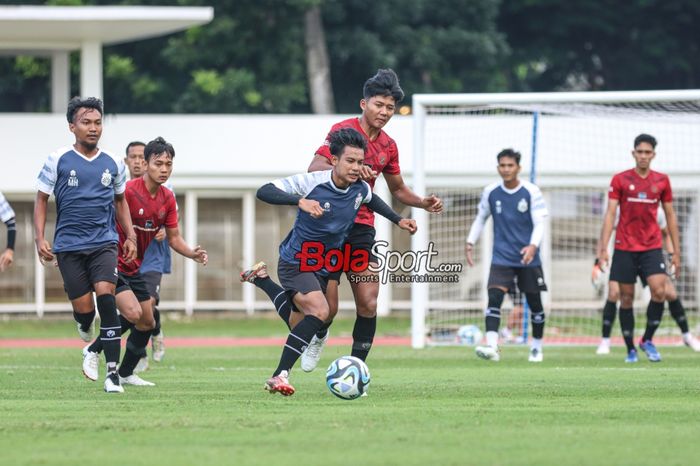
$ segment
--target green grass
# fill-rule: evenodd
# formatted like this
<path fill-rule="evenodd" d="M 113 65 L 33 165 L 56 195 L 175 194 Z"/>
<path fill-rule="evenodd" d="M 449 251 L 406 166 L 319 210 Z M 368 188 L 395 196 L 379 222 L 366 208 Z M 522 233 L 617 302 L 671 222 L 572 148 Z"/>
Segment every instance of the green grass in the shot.
<path fill-rule="evenodd" d="M 615 348 L 611 357 L 596 357 L 592 348 L 545 348 L 545 363 L 529 365 L 525 347 L 504 347 L 500 364 L 478 360 L 469 348 L 436 348 L 421 350 L 391 347 L 375 347 L 368 363 L 373 376 L 368 397 L 348 402 L 334 398 L 325 388 L 323 368 L 334 358 L 347 352 L 347 347 L 327 347 L 319 371 L 308 374 L 296 369 L 291 380 L 298 392 L 291 398 L 268 395 L 261 386 L 277 363 L 279 347 L 254 348 L 169 348 L 164 362 L 143 375 L 158 384 L 152 388 L 127 387 L 125 395 L 103 394 L 100 383 L 87 381 L 80 372 L 81 357 L 75 349 L 0 349 L 0 462 L 4 465 L 85 463 L 131 465 L 267 464 L 454 465 L 562 465 L 567 464 L 626 465 L 689 465 L 695 461 L 700 430 L 700 374 L 697 356 L 685 348 L 662 348 L 663 363 L 653 365 L 642 359 L 637 365 L 624 365 L 622 348 Z M 3 337 L 30 337 L 24 323 L 0 323 Z M 280 322 L 246 320 L 249 330 L 273 327 L 278 334 Z M 405 326 L 400 318 L 387 326 L 397 332 Z M 224 324 L 200 322 L 198 331 Z M 167 328 L 175 335 L 183 328 L 170 322 Z M 69 321 L 53 325 L 69 327 L 66 336 L 74 336 Z M 241 328 L 241 321 L 230 321 L 230 328 Z M 337 327 L 350 329 L 351 321 Z"/>

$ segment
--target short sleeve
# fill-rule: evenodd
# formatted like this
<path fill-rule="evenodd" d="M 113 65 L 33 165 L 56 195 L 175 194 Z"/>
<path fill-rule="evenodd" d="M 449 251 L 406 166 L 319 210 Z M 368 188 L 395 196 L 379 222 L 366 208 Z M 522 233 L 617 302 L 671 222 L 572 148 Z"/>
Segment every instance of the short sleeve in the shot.
<path fill-rule="evenodd" d="M 672 202 L 673 198 L 671 185 L 670 180 L 668 176 L 666 176 L 664 185 L 665 187 L 661 193 L 660 197 L 662 202 L 667 203 Z"/>
<path fill-rule="evenodd" d="M 42 192 L 48 195 L 53 194 L 57 179 L 57 167 L 59 155 L 54 153 L 48 157 L 41 170 L 38 176 L 37 183 L 37 189 Z"/>
<path fill-rule="evenodd" d="M 364 181 L 360 180 L 366 190 L 365 196 L 364 197 L 362 203 L 365 204 L 369 203 L 372 199 L 372 190 L 369 184 Z"/>
<path fill-rule="evenodd" d="M 611 180 L 608 192 L 608 199 L 620 200 L 622 197 L 622 193 L 620 189 L 619 177 L 616 175 Z"/>
<path fill-rule="evenodd" d="M 332 170 L 327 170 L 325 171 L 321 171 L 294 175 L 286 178 L 279 179 L 272 181 L 272 184 L 288 194 L 298 195 L 304 197 L 318 185 L 330 180 Z"/>
<path fill-rule="evenodd" d="M 114 182 L 114 188 L 115 194 L 121 194 L 125 192 L 126 186 L 126 165 L 122 159 L 118 159 L 114 161 L 117 163 L 117 176 Z"/>
<path fill-rule="evenodd" d="M 173 192 L 167 189 L 165 190 L 167 197 L 167 211 L 165 221 L 165 227 L 168 228 L 173 229 L 178 227 L 178 215 L 177 204 Z"/>
<path fill-rule="evenodd" d="M 15 217 L 15 213 L 3 194 L 0 191 L 0 221 L 5 222 L 10 220 Z"/>
<path fill-rule="evenodd" d="M 399 162 L 399 155 L 398 148 L 395 142 L 392 139 L 389 151 L 389 161 L 382 172 L 391 175 L 396 175 L 401 173 Z"/>

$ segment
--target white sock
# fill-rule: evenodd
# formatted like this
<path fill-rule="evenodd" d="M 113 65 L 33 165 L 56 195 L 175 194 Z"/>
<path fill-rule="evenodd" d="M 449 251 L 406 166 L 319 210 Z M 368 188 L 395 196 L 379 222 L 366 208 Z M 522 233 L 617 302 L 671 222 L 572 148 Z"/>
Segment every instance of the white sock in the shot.
<path fill-rule="evenodd" d="M 684 342 L 690 342 L 692 339 L 693 338 L 691 333 L 689 332 L 685 332 L 687 333 L 683 333 L 682 336 Z"/>
<path fill-rule="evenodd" d="M 601 342 L 601 346 L 602 345 L 610 346 L 610 338 L 602 338 Z"/>
<path fill-rule="evenodd" d="M 542 339 L 537 339 L 533 338 L 532 341 L 532 349 L 536 349 L 539 351 L 543 350 L 542 349 Z"/>
<path fill-rule="evenodd" d="M 498 346 L 498 338 L 499 340 L 498 332 L 492 331 L 487 331 L 486 334 L 487 345 L 497 349 Z"/>

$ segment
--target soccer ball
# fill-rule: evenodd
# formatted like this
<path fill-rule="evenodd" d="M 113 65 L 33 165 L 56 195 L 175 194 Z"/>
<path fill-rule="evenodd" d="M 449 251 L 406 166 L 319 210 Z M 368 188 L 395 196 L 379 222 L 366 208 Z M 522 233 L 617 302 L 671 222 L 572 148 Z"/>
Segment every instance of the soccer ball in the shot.
<path fill-rule="evenodd" d="M 327 370 L 326 377 L 326 384 L 331 393 L 339 398 L 349 400 L 356 399 L 366 392 L 370 382 L 370 374 L 367 366 L 361 359 L 351 356 L 342 356 L 331 363 Z"/>
<path fill-rule="evenodd" d="M 482 338 L 482 333 L 480 329 L 475 325 L 465 325 L 460 327 L 457 332 L 457 339 L 459 344 L 466 345 L 474 346 L 479 344 Z"/>

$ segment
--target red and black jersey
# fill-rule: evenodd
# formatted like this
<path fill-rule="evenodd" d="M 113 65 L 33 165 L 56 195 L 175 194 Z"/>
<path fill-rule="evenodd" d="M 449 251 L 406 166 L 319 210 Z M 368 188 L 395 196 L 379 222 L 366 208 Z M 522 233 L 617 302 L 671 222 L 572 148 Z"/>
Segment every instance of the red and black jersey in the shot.
<path fill-rule="evenodd" d="M 633 168 L 615 175 L 612 179 L 609 190 L 609 199 L 618 199 L 620 216 L 615 235 L 615 249 L 636 252 L 662 248 L 662 235 L 657 219 L 657 211 L 661 201 L 665 203 L 672 201 L 672 191 L 670 181 L 667 175 L 650 170 L 646 178 L 640 177 Z"/>

